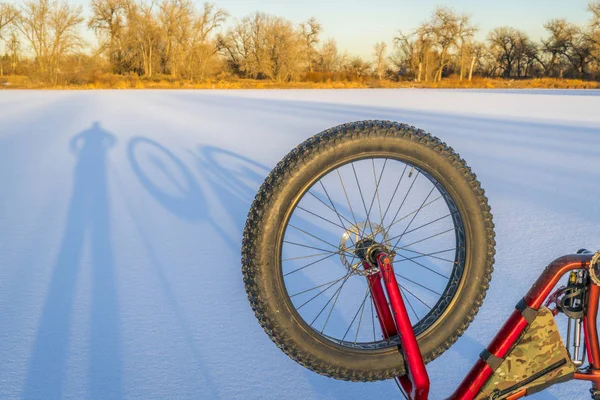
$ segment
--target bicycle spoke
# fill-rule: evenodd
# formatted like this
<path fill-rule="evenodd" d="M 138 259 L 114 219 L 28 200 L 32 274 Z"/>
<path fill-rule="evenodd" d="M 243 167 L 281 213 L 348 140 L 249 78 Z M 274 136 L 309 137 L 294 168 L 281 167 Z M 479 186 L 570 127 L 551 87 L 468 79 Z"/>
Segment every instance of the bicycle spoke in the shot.
<path fill-rule="evenodd" d="M 445 278 L 449 280 L 450 279 L 449 277 L 430 268 L 418 262 L 411 259 L 409 259 L 401 254 L 398 254 L 399 256 L 404 258 L 405 260 L 402 261 L 409 261 L 420 266 L 425 269 L 430 271 L 433 273 Z"/>
<path fill-rule="evenodd" d="M 364 308 L 365 303 L 368 296 L 368 289 L 367 287 L 366 293 L 364 299 L 362 303 L 359 307 L 345 333 L 341 340 L 343 342 L 349 332 L 361 309 L 362 308 Z"/>
<path fill-rule="evenodd" d="M 402 250 L 406 248 L 415 244 L 419 243 L 441 235 L 456 230 L 453 228 L 446 230 L 436 234 L 417 241 L 411 243 L 402 247 L 400 247 L 394 250 Z"/>
<path fill-rule="evenodd" d="M 338 254 L 342 251 L 339 250 L 336 252 L 334 252 L 319 248 L 311 246 L 301 244 L 284 240 L 283 243 L 285 243 L 301 247 L 309 248 L 311 249 L 329 253 Z M 351 256 L 353 255 L 353 254 L 347 251 L 343 251 L 345 253 Z"/>
<path fill-rule="evenodd" d="M 344 279 L 342 283 L 339 288 L 337 288 L 333 295 L 327 302 L 325 305 L 317 315 L 313 321 L 309 324 L 311 327 L 333 299 L 340 291 L 340 290 L 346 282 L 349 277 L 352 274 L 347 274 Z"/>
<path fill-rule="evenodd" d="M 406 291 L 410 294 L 418 301 L 424 305 L 431 310 L 432 308 L 423 301 L 417 296 L 408 289 L 405 287 L 399 284 L 399 285 L 402 289 Z M 407 300 L 408 302 L 408 297 Z"/>
<path fill-rule="evenodd" d="M 337 249 L 339 249 L 339 246 L 337 246 L 318 237 L 314 235 L 309 233 L 302 229 L 295 226 L 290 223 L 287 225 L 303 233 L 320 241 L 333 247 Z"/>
<path fill-rule="evenodd" d="M 388 227 L 387 232 L 389 233 L 391 229 L 391 227 L 401 222 L 412 215 L 418 211 L 418 209 L 416 209 L 402 217 L 396 221 Z M 423 206 L 423 209 L 434 203 L 438 200 L 444 196 L 440 195 L 435 199 Z M 392 240 L 398 237 L 394 237 Z"/>
<path fill-rule="evenodd" d="M 395 261 L 394 264 L 398 263 L 424 257 L 429 257 L 443 261 L 449 262 L 455 264 L 456 264 L 456 261 L 451 260 L 435 256 L 435 254 L 438 254 L 451 251 L 456 251 L 456 247 L 451 249 L 443 250 L 435 252 L 425 254 L 414 250 L 406 249 L 403 251 L 407 251 L 419 254 L 421 255 L 405 259 L 403 260 Z"/>
<path fill-rule="evenodd" d="M 416 182 L 419 176 L 420 172 L 420 170 L 417 171 L 417 175 L 415 178 L 412 182 L 399 207 L 393 219 L 392 218 L 392 222 L 388 228 L 385 232 L 384 236 L 385 236 L 390 233 L 389 232 L 391 228 L 395 223 L 395 221 L 404 204 Z"/>
<path fill-rule="evenodd" d="M 296 308 L 297 312 L 299 310 L 307 304 L 326 291 L 332 287 L 337 283 L 343 279 L 347 279 L 351 274 L 350 273 L 342 277 L 335 282 L 333 283 L 325 289 L 320 292 L 304 303 L 300 306 Z"/>
<path fill-rule="evenodd" d="M 388 159 L 386 158 L 383 165 L 381 174 L 380 175 L 378 181 L 376 177 L 375 163 L 373 158 L 372 160 L 373 174 L 374 180 L 376 183 L 375 194 L 373 198 L 370 207 L 369 212 L 370 214 L 375 198 L 376 197 L 377 197 L 378 205 L 380 220 L 380 226 L 383 226 L 383 218 L 380 198 L 378 189 L 387 163 Z"/>
<path fill-rule="evenodd" d="M 442 296 L 442 294 L 435 291 L 406 277 L 395 272 L 395 275 L 416 285 L 435 294 L 439 296 Z"/>
<path fill-rule="evenodd" d="M 328 321 L 329 321 L 334 308 L 341 294 L 345 281 L 340 288 L 340 290 L 339 290 L 336 298 L 332 305 L 327 318 L 323 327 L 321 331 L 321 333 L 323 333 L 327 325 Z"/>
<path fill-rule="evenodd" d="M 304 266 L 298 268 L 294 270 L 283 275 L 285 277 L 299 271 L 316 264 L 329 258 L 340 253 L 333 253 L 316 261 L 310 263 Z"/>
<path fill-rule="evenodd" d="M 406 233 L 406 232 L 412 223 L 416 218 L 421 210 L 422 210 L 424 205 L 429 198 L 433 192 L 435 188 L 435 186 L 433 186 L 431 190 L 428 194 L 424 201 L 421 204 L 421 205 L 417 211 L 409 222 L 405 229 L 398 239 L 398 240 L 394 246 L 393 246 L 392 250 L 396 248 L 399 242 Z"/>
<path fill-rule="evenodd" d="M 375 327 L 375 319 L 373 305 L 374 302 L 373 301 L 371 294 L 369 294 L 370 301 L 370 305 L 372 320 L 373 339 L 373 343 L 374 343 L 378 340 L 376 338 Z"/>
<path fill-rule="evenodd" d="M 315 257 L 320 256 L 327 255 L 331 253 L 316 253 L 309 255 L 296 257 L 285 259 L 280 260 L 283 262 L 295 260 L 300 259 Z"/>
<path fill-rule="evenodd" d="M 357 228 L 358 230 L 358 225 L 357 220 L 354 213 L 353 209 L 350 203 L 350 202 L 343 180 L 339 171 L 339 169 L 336 170 L 336 171 L 340 180 L 345 196 L 351 212 L 353 220 L 354 220 L 354 224 Z"/>
<path fill-rule="evenodd" d="M 309 292 L 315 290 L 319 288 L 335 282 L 337 282 L 342 278 L 334 280 L 333 280 L 323 284 L 317 286 L 294 294 L 289 296 L 290 298 Z"/>
<path fill-rule="evenodd" d="M 366 215 L 366 219 L 365 226 L 363 232 L 363 237 L 366 232 L 367 226 L 372 227 L 369 220 L 369 217 L 365 201 L 363 195 L 362 191 L 353 162 L 352 161 L 351 165 L 354 175 L 358 188 L 361 199 Z"/>
<path fill-rule="evenodd" d="M 448 214 L 442 217 L 440 217 L 432 221 L 431 221 L 409 231 L 407 231 L 402 234 L 390 239 L 390 241 L 395 239 L 399 237 L 398 236 L 402 237 L 402 235 L 404 235 L 409 234 L 418 230 L 424 227 L 428 226 L 446 218 L 452 215 L 452 213 L 450 214 Z"/>
<path fill-rule="evenodd" d="M 400 185 L 402 181 L 408 165 L 405 165 L 404 169 L 398 182 L 396 186 L 391 199 L 390 202 L 389 202 L 385 212 L 383 215 L 382 221 L 384 220 L 387 214 L 395 196 Z"/>
<path fill-rule="evenodd" d="M 372 294 L 372 288 L 371 281 L 367 279 L 368 285 L 369 290 L 371 294 L 371 301 L 375 306 L 375 308 L 377 312 L 377 316 L 379 316 L 379 310 L 378 304 L 374 302 Z M 384 337 L 389 343 L 391 336 L 389 333 L 388 333 L 384 323 L 381 323 L 381 325 Z M 386 302 L 386 303 L 385 307 L 389 307 L 389 303 Z"/>
<path fill-rule="evenodd" d="M 336 213 L 336 214 L 340 220 L 340 223 L 344 226 L 343 222 L 341 220 L 342 218 L 350 224 L 353 225 L 351 224 L 353 223 L 340 213 L 337 210 L 333 202 L 329 196 L 327 191 L 324 186 L 321 180 L 319 182 L 324 190 L 327 197 L 331 204 L 331 206 L 327 204 L 321 199 L 310 191 L 308 193 L 332 211 Z"/>
<path fill-rule="evenodd" d="M 367 287 L 367 292 L 362 304 L 360 318 L 359 316 L 359 321 L 355 337 L 354 344 L 358 343 L 357 342 L 360 329 L 363 315 L 364 313 L 364 309 L 366 304 L 366 300 L 369 294 L 368 288 Z"/>
<path fill-rule="evenodd" d="M 403 296 L 403 299 L 407 299 L 406 300 L 408 304 L 410 309 L 411 309 L 417 320 L 417 321 L 420 319 L 417 314 L 412 305 L 409 299 L 408 300 L 408 296 Z M 401 294 L 404 288 L 400 285 L 399 284 L 399 288 L 401 292 Z"/>
<path fill-rule="evenodd" d="M 315 216 L 340 228 L 346 230 L 343 226 L 337 224 L 330 220 L 323 217 L 304 208 L 298 205 L 295 207 L 310 214 Z"/>

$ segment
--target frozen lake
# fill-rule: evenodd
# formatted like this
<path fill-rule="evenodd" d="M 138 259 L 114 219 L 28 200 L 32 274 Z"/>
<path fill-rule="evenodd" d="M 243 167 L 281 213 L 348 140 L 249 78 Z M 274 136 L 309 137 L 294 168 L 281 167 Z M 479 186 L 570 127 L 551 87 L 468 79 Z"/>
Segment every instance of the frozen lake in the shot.
<path fill-rule="evenodd" d="M 470 165 L 486 190 L 496 226 L 497 254 L 491 289 L 477 318 L 457 344 L 430 365 L 433 400 L 449 395 L 548 262 L 583 247 L 596 251 L 600 244 L 600 91 L 508 91 L 400 90 L 296 91 L 0 91 L 0 399 L 330 399 L 401 398 L 393 381 L 364 384 L 330 380 L 304 369 L 278 350 L 259 326 L 248 304 L 240 271 L 241 236 L 246 214 L 261 182 L 280 159 L 304 139 L 336 124 L 365 119 L 390 119 L 410 124 L 429 131 L 451 145 Z M 574 381 L 530 397 L 537 399 L 588 398 L 589 385 Z"/>

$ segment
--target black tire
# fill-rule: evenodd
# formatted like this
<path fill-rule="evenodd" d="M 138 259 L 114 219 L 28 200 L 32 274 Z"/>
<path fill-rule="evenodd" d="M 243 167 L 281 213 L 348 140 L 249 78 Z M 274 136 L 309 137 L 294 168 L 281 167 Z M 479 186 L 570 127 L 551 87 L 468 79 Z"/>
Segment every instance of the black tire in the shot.
<path fill-rule="evenodd" d="M 405 375 L 403 359 L 396 346 L 377 348 L 350 348 L 329 340 L 311 327 L 300 317 L 288 295 L 283 280 L 281 256 L 281 248 L 286 224 L 301 195 L 321 176 L 342 160 L 383 156 L 400 160 L 415 166 L 446 191 L 455 205 L 464 227 L 464 252 L 460 276 L 444 309 L 427 329 L 416 334 L 425 362 L 435 359 L 451 346 L 471 323 L 483 301 L 491 279 L 495 254 L 494 227 L 487 199 L 475 175 L 461 158 L 452 149 L 435 137 L 412 126 L 386 121 L 365 121 L 345 124 L 325 131 L 310 138 L 290 152 L 273 170 L 260 188 L 249 212 L 243 238 L 242 265 L 245 287 L 253 310 L 262 327 L 279 348 L 300 364 L 320 374 L 339 379 L 357 381 L 374 381 Z"/>

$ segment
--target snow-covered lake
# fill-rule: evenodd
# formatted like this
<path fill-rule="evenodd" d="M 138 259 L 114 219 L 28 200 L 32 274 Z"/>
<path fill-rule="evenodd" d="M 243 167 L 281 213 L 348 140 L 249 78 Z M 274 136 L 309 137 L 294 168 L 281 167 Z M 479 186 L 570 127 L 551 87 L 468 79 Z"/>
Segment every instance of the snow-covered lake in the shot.
<path fill-rule="evenodd" d="M 332 399 L 401 398 L 393 381 L 364 384 L 330 380 L 302 368 L 277 349 L 257 323 L 246 298 L 240 270 L 240 246 L 245 217 L 255 193 L 270 169 L 290 150 L 311 135 L 343 122 L 368 119 L 398 120 L 427 130 L 449 143 L 473 168 L 487 193 L 496 224 L 497 254 L 491 289 L 478 316 L 460 341 L 430 366 L 433 400 L 449 395 L 546 264 L 557 257 L 583 248 L 600 249 L 600 91 L 506 91 L 392 90 L 288 91 L 0 91 L 0 399 Z M 588 399 L 589 384 L 575 382 L 555 387 L 531 398 L 540 399 Z M 112 146 L 96 151 L 82 144 L 90 130 L 102 131 Z M 94 213 L 84 206 L 92 198 Z"/>

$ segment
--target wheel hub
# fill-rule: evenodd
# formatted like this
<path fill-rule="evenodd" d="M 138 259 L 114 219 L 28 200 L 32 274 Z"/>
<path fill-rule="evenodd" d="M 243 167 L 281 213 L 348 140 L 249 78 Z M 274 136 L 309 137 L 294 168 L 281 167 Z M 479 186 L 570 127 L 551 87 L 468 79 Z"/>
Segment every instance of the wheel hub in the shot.
<path fill-rule="evenodd" d="M 372 252 L 377 249 L 385 248 L 384 243 L 388 242 L 389 238 L 382 225 L 370 222 L 361 222 L 351 225 L 343 234 L 339 244 L 340 258 L 343 265 L 351 272 L 360 275 L 371 275 L 380 272 L 376 262 L 372 263 L 370 260 Z M 363 261 L 369 263 L 371 268 L 364 269 Z"/>

